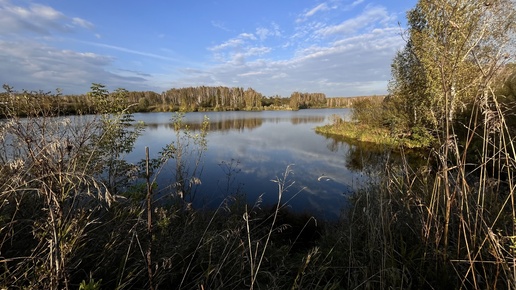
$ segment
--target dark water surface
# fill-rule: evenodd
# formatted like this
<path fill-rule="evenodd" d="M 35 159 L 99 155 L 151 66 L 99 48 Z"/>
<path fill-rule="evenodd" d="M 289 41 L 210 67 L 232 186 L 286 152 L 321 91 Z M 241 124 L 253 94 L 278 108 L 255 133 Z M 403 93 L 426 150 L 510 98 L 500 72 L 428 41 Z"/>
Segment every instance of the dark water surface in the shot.
<path fill-rule="evenodd" d="M 344 117 L 349 116 L 349 109 L 310 109 L 297 111 L 226 112 L 187 113 L 183 120 L 195 130 L 206 115 L 210 121 L 210 128 L 207 139 L 208 147 L 204 160 L 204 168 L 195 201 L 197 205 L 216 205 L 226 196 L 237 191 L 246 195 L 248 202 L 253 203 L 262 195 L 264 204 L 274 204 L 278 198 L 278 184 L 271 181 L 283 176 L 289 165 L 292 172 L 288 177 L 287 184 L 292 184 L 282 197 L 282 201 L 287 202 L 294 212 L 307 212 L 321 218 L 336 219 L 348 203 L 347 198 L 364 180 L 364 172 L 359 160 L 352 160 L 357 148 L 343 141 L 320 135 L 315 132 L 314 127 L 330 123 L 330 118 L 334 114 Z M 151 156 L 155 156 L 164 147 L 175 139 L 175 133 L 171 121 L 173 113 L 147 113 L 134 115 L 135 119 L 143 121 L 147 124 L 146 128 L 128 159 L 132 161 L 144 158 L 145 146 L 150 148 Z M 171 162 L 171 168 L 165 169 L 157 183 L 167 183 L 174 169 Z"/>

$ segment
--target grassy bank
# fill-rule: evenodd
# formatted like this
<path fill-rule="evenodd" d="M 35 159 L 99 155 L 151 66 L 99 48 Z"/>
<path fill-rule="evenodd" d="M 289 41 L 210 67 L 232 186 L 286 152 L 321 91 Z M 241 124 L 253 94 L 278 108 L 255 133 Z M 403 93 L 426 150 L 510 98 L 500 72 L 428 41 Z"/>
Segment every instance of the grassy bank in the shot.
<path fill-rule="evenodd" d="M 353 140 L 385 146 L 392 148 L 397 148 L 401 147 L 408 148 L 427 148 L 430 144 L 430 140 L 416 136 L 393 136 L 390 130 L 383 127 L 373 126 L 356 122 L 346 122 L 337 117 L 338 119 L 331 124 L 316 127 L 315 132 L 327 135 L 341 136 Z"/>

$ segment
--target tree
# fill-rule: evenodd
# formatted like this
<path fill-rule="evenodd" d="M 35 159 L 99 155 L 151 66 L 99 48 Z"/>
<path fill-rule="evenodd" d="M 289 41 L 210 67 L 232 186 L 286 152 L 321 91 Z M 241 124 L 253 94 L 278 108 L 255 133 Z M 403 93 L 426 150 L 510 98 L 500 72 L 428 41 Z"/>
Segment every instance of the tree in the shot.
<path fill-rule="evenodd" d="M 391 81 L 389 89 L 391 93 L 386 102 L 387 112 L 387 121 L 394 133 L 406 132 L 417 126 L 429 127 L 436 122 L 428 108 L 431 108 L 431 101 L 429 95 L 426 91 L 427 86 L 425 77 L 424 68 L 414 51 L 412 41 L 409 39 L 404 49 L 396 54 L 392 64 L 392 69 L 393 81 Z"/>
<path fill-rule="evenodd" d="M 128 109 L 127 103 L 127 91 L 124 89 L 118 89 L 111 93 L 101 84 L 93 83 L 88 94 L 94 101 L 97 112 L 101 113 L 99 123 L 100 127 L 97 134 L 93 134 L 91 138 L 96 145 L 94 157 L 98 159 L 97 164 L 101 164 L 101 167 L 93 168 L 92 171 L 100 175 L 103 182 L 111 193 L 117 194 L 128 185 L 133 177 L 127 173 L 136 167 L 124 159 L 125 155 L 131 152 L 138 137 L 143 129 L 143 124 L 139 123 L 134 124 L 134 120 Z"/>
<path fill-rule="evenodd" d="M 301 93 L 297 92 L 293 92 L 290 97 L 290 108 L 293 110 L 299 110 L 299 104 Z"/>
<path fill-rule="evenodd" d="M 440 206 L 426 205 L 430 210 L 427 217 L 429 228 L 435 229 L 433 240 L 446 261 L 452 254 L 458 259 L 468 256 L 469 267 L 462 278 L 464 283 L 470 283 L 477 289 L 490 287 L 481 287 L 480 275 L 491 271 L 489 263 L 479 264 L 478 259 L 495 259 L 502 262 L 507 272 L 508 288 L 515 288 L 516 268 L 513 267 L 514 251 L 505 248 L 497 251 L 511 254 L 498 256 L 486 250 L 501 244 L 493 239 L 493 228 L 503 227 L 501 220 L 506 219 L 510 220 L 502 232 L 512 240 L 515 235 L 516 205 L 514 201 L 514 186 L 507 191 L 498 187 L 495 195 L 508 196 L 507 203 L 500 205 L 484 203 L 491 189 L 487 182 L 489 176 L 486 172 L 490 170 L 499 175 L 504 169 L 508 176 L 513 175 L 514 148 L 512 139 L 506 134 L 505 121 L 501 114 L 495 88 L 503 67 L 514 57 L 516 22 L 515 0 L 480 1 L 476 0 L 419 0 L 414 9 L 407 13 L 408 25 L 406 47 L 395 57 L 392 68 L 393 74 L 387 107 L 393 110 L 392 116 L 400 110 L 403 119 L 401 123 L 411 130 L 424 128 L 435 136 L 440 146 L 434 152 L 438 165 L 430 200 L 439 202 Z M 470 115 L 468 122 L 460 125 L 458 116 L 469 111 Z M 479 160 L 477 165 L 468 160 L 469 152 Z M 477 140 L 481 141 L 478 147 L 470 145 Z"/>
<path fill-rule="evenodd" d="M 362 124 L 366 124 L 372 126 L 378 127 L 382 126 L 382 99 L 378 98 L 364 98 L 356 101 L 353 105 L 352 115 L 352 119 L 361 123 Z"/>
<path fill-rule="evenodd" d="M 393 110 L 400 110 L 405 117 L 402 125 L 408 127 L 421 126 L 436 133 L 450 135 L 446 130 L 459 113 L 464 110 L 488 89 L 502 64 L 508 60 L 508 50 L 514 42 L 515 18 L 514 4 L 512 0 L 485 1 L 455 0 L 420 0 L 414 8 L 408 12 L 407 42 L 403 50 L 396 55 L 392 65 L 392 80 L 389 88 Z"/>

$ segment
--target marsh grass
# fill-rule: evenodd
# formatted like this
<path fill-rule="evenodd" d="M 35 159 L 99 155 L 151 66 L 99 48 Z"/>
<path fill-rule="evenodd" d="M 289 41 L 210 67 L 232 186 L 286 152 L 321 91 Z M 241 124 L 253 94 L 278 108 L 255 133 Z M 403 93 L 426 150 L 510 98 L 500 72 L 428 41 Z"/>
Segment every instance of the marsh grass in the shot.
<path fill-rule="evenodd" d="M 44 288 L 53 289 L 68 288 L 70 277 L 69 267 L 76 263 L 74 253 L 84 246 L 88 229 L 95 226 L 99 213 L 112 202 L 112 196 L 105 186 L 95 175 L 96 162 L 89 141 L 92 135 L 101 134 L 101 128 L 95 125 L 93 118 L 89 124 L 78 125 L 67 118 L 58 118 L 51 115 L 38 118 L 36 112 L 42 108 L 34 108 L 34 113 L 23 119 L 14 116 L 2 121 L 0 159 L 2 163 L 0 184 L 2 204 L 2 246 L 4 257 L 17 257 L 3 260 L 6 266 L 2 276 L 8 285 L 12 283 L 17 284 L 20 279 L 25 280 L 21 285 L 32 288 Z M 37 100 L 31 95 L 26 95 L 22 100 L 28 104 L 37 104 Z M 8 247 L 14 243 L 21 243 L 13 247 Z"/>
<path fill-rule="evenodd" d="M 421 136 L 417 134 L 413 134 L 409 137 L 401 138 L 397 135 L 393 135 L 390 129 L 380 126 L 353 121 L 346 121 L 341 117 L 336 115 L 332 117 L 332 123 L 327 125 L 317 127 L 316 132 L 324 135 L 331 136 L 345 137 L 354 142 L 358 141 L 363 143 L 380 144 L 395 149 L 400 147 L 409 148 L 429 148 L 432 144 L 432 140 L 425 136 Z"/>
<path fill-rule="evenodd" d="M 438 136 L 426 157 L 427 164 L 413 164 L 407 159 L 400 163 L 385 162 L 384 172 L 376 171 L 373 183 L 357 191 L 351 201 L 353 205 L 350 214 L 342 225 L 348 232 L 342 232 L 341 242 L 350 250 L 344 255 L 349 258 L 347 274 L 347 288 L 374 289 L 393 287 L 398 288 L 412 288 L 445 289 L 449 287 L 473 289 L 511 289 L 515 287 L 516 270 L 514 262 L 515 221 L 514 180 L 513 172 L 515 164 L 514 131 L 510 125 L 513 121 L 512 104 L 501 104 L 494 92 L 485 90 L 456 122 L 447 122 L 447 129 Z M 369 132 L 366 127 L 334 117 L 333 124 L 317 129 L 328 134 L 343 134 L 352 139 L 366 141 L 361 135 L 375 134 L 373 142 L 395 146 L 403 154 L 407 147 L 406 143 L 390 141 L 388 133 Z M 386 139 L 378 137 L 386 135 Z"/>

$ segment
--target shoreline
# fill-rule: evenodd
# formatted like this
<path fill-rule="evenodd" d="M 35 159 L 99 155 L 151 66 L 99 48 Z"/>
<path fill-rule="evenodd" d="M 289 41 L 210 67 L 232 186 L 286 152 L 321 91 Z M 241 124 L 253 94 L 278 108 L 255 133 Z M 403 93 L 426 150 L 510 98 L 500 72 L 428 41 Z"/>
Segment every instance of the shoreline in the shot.
<path fill-rule="evenodd" d="M 386 146 L 395 149 L 400 147 L 412 149 L 422 149 L 431 147 L 428 141 L 419 141 L 414 139 L 395 137 L 397 136 L 392 136 L 391 132 L 386 128 L 380 128 L 354 122 L 341 121 L 336 124 L 332 124 L 316 127 L 315 132 L 326 135 L 337 136 L 361 142 L 374 144 L 380 146 Z"/>

